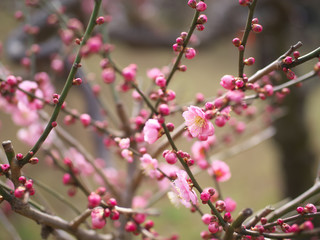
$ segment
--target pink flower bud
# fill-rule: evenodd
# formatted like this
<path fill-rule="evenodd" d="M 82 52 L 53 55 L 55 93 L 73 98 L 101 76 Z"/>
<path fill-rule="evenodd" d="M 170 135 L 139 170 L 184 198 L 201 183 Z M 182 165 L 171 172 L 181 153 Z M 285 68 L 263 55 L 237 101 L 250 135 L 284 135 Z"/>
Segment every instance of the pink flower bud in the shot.
<path fill-rule="evenodd" d="M 14 86 L 18 84 L 17 78 L 15 76 L 11 75 L 9 75 L 6 80 L 6 81 L 10 86 Z"/>
<path fill-rule="evenodd" d="M 305 230 L 310 230 L 314 229 L 314 226 L 312 222 L 311 221 L 307 221 L 302 224 L 302 229 Z"/>
<path fill-rule="evenodd" d="M 207 191 L 203 191 L 202 193 L 201 191 L 200 198 L 201 199 L 203 204 L 205 204 L 209 201 L 211 196 L 209 192 Z"/>
<path fill-rule="evenodd" d="M 26 181 L 26 177 L 24 176 L 20 176 L 19 179 L 18 179 L 20 183 L 24 184 Z"/>
<path fill-rule="evenodd" d="M 220 213 L 224 211 L 226 209 L 226 205 L 224 201 L 220 200 L 218 200 L 215 205 L 217 209 Z"/>
<path fill-rule="evenodd" d="M 133 232 L 137 230 L 137 227 L 135 223 L 131 221 L 130 221 L 126 223 L 125 230 L 128 232 Z"/>
<path fill-rule="evenodd" d="M 191 59 L 195 57 L 196 53 L 195 49 L 191 48 L 187 48 L 185 53 L 185 57 L 188 59 Z"/>
<path fill-rule="evenodd" d="M 258 33 L 262 32 L 263 28 L 262 25 L 258 24 L 252 24 L 252 31 L 256 33 Z"/>
<path fill-rule="evenodd" d="M 30 159 L 29 162 L 29 163 L 34 165 L 38 163 L 39 161 L 40 160 L 36 157 L 34 157 Z"/>
<path fill-rule="evenodd" d="M 172 123 L 167 123 L 166 126 L 167 127 L 169 132 L 172 132 L 174 129 L 174 124 Z"/>
<path fill-rule="evenodd" d="M 122 75 L 126 81 L 133 81 L 135 80 L 137 67 L 135 64 L 130 64 L 130 65 L 123 69 L 122 74 Z"/>
<path fill-rule="evenodd" d="M 211 215 L 209 214 L 204 214 L 201 219 L 202 219 L 202 220 L 204 224 L 209 225 L 211 221 Z"/>
<path fill-rule="evenodd" d="M 23 154 L 22 153 L 18 153 L 16 156 L 17 160 L 22 160 L 23 158 Z"/>
<path fill-rule="evenodd" d="M 104 209 L 99 207 L 92 210 L 91 214 L 92 228 L 95 229 L 101 229 L 105 226 L 106 222 L 105 218 L 104 217 Z"/>
<path fill-rule="evenodd" d="M 230 90 L 234 89 L 235 85 L 235 80 L 234 76 L 230 75 L 225 75 L 221 78 L 220 85 L 223 87 L 228 90 Z"/>
<path fill-rule="evenodd" d="M 107 68 L 103 70 L 101 76 L 104 82 L 105 83 L 109 84 L 114 82 L 116 78 L 116 76 L 114 70 L 111 68 Z"/>
<path fill-rule="evenodd" d="M 244 60 L 244 64 L 250 66 L 254 64 L 255 63 L 255 59 L 253 57 L 249 57 L 249 58 Z"/>
<path fill-rule="evenodd" d="M 138 224 L 142 224 L 145 220 L 146 219 L 146 215 L 141 213 L 136 213 L 138 214 L 135 214 L 133 218 L 134 218 L 134 219 Z"/>
<path fill-rule="evenodd" d="M 269 96 L 273 95 L 273 86 L 269 84 L 268 84 L 264 86 L 264 89 L 267 95 Z"/>
<path fill-rule="evenodd" d="M 164 157 L 168 164 L 175 164 L 177 161 L 177 157 L 175 153 L 173 152 L 168 152 Z"/>
<path fill-rule="evenodd" d="M 227 120 L 224 116 L 218 116 L 217 118 L 216 116 L 215 123 L 218 127 L 222 127 L 226 124 Z"/>
<path fill-rule="evenodd" d="M 105 21 L 104 17 L 103 16 L 99 16 L 96 20 L 96 24 L 99 25 L 103 24 Z"/>
<path fill-rule="evenodd" d="M 230 212 L 226 212 L 224 215 L 224 219 L 227 223 L 228 222 L 232 219 L 231 213 Z"/>
<path fill-rule="evenodd" d="M 1 164 L 0 167 L 1 165 L 1 169 L 3 173 L 7 173 L 9 171 L 10 167 L 10 165 L 8 164 Z"/>
<path fill-rule="evenodd" d="M 23 197 L 26 190 L 25 187 L 21 186 L 20 186 L 16 188 L 14 192 L 14 196 L 17 198 L 22 198 Z"/>
<path fill-rule="evenodd" d="M 154 222 L 152 220 L 148 220 L 145 224 L 145 228 L 147 229 L 151 229 L 154 225 Z"/>
<path fill-rule="evenodd" d="M 290 80 L 292 80 L 296 78 L 296 76 L 294 72 L 292 70 L 288 69 L 286 73 L 286 77 Z"/>
<path fill-rule="evenodd" d="M 283 61 L 284 63 L 288 65 L 292 63 L 293 61 L 292 57 L 290 56 L 289 56 L 285 57 L 285 59 Z"/>
<path fill-rule="evenodd" d="M 316 213 L 317 211 L 317 209 L 314 204 L 310 203 L 306 204 L 306 205 L 304 209 L 305 212 L 308 213 Z"/>
<path fill-rule="evenodd" d="M 63 179 L 61 180 L 63 180 L 63 184 L 67 185 L 73 182 L 72 176 L 68 173 L 66 173 L 63 175 Z"/>
<path fill-rule="evenodd" d="M 107 203 L 109 205 L 113 207 L 117 205 L 117 202 L 115 198 L 110 198 Z"/>
<path fill-rule="evenodd" d="M 83 126 L 85 127 L 89 126 L 91 122 L 91 118 L 89 114 L 81 114 L 80 116 L 80 120 Z"/>
<path fill-rule="evenodd" d="M 110 216 L 111 219 L 114 220 L 118 220 L 120 216 L 120 213 L 116 210 L 112 210 Z"/>
<path fill-rule="evenodd" d="M 159 107 L 159 113 L 164 116 L 166 116 L 170 114 L 170 110 L 168 105 L 166 104 L 160 104 Z"/>
<path fill-rule="evenodd" d="M 99 206 L 99 205 L 101 201 L 101 196 L 96 193 L 92 192 L 88 197 L 88 207 L 90 208 L 94 208 L 98 206 Z"/>
<path fill-rule="evenodd" d="M 202 14 L 198 17 L 197 22 L 199 24 L 205 24 L 207 21 L 207 16 L 204 14 Z"/>
<path fill-rule="evenodd" d="M 188 6 L 190 6 L 192 8 L 196 8 L 197 3 L 196 0 L 188 0 Z"/>
<path fill-rule="evenodd" d="M 259 22 L 258 18 L 253 18 L 252 20 L 252 24 L 257 24 Z"/>
<path fill-rule="evenodd" d="M 213 233 L 213 234 L 218 232 L 219 230 L 219 224 L 216 222 L 211 222 L 208 226 L 208 228 L 209 232 Z"/>
<path fill-rule="evenodd" d="M 239 47 L 241 44 L 241 40 L 238 38 L 234 38 L 232 41 L 232 42 L 235 47 Z"/>
<path fill-rule="evenodd" d="M 161 75 L 159 76 L 155 79 L 156 86 L 157 85 L 160 87 L 165 87 L 166 85 L 166 78 L 165 80 L 164 76 Z"/>
<path fill-rule="evenodd" d="M 207 4 L 201 1 L 197 3 L 196 6 L 196 10 L 200 12 L 205 11 L 207 8 Z"/>
<path fill-rule="evenodd" d="M 293 54 L 294 58 L 296 59 L 300 57 L 300 52 L 298 51 L 294 51 Z"/>

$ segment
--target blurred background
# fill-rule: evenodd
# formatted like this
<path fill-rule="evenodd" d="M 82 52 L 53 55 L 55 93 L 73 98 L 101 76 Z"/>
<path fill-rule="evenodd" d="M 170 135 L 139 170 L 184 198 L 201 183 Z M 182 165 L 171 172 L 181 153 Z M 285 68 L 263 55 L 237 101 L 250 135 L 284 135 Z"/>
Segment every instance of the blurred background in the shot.
<path fill-rule="evenodd" d="M 229 164 L 232 174 L 231 180 L 221 184 L 224 197 L 230 197 L 237 201 L 236 213 L 246 207 L 250 207 L 255 211 L 276 203 L 284 198 L 296 196 L 311 185 L 316 175 L 317 164 L 320 154 L 320 110 L 318 106 L 320 99 L 319 78 L 314 78 L 293 91 L 293 97 L 283 104 L 287 116 L 275 122 L 274 129 L 278 130 L 275 139 L 271 138 L 250 149 L 224 159 Z M 107 27 L 111 43 L 116 46 L 111 56 L 121 68 L 135 62 L 138 66 L 138 76 L 146 90 L 151 81 L 146 77 L 146 70 L 156 67 L 161 68 L 168 65 L 174 56 L 171 46 L 182 31 L 187 31 L 194 11 L 186 5 L 186 1 L 153 1 L 134 0 L 130 1 L 104 1 L 104 9 L 113 19 Z M 182 59 L 188 69 L 186 73 L 176 73 L 169 87 L 177 93 L 177 103 L 184 105 L 195 99 L 197 93 L 201 92 L 207 98 L 215 96 L 221 87 L 219 83 L 222 76 L 226 74 L 237 75 L 238 63 L 238 52 L 231 42 L 234 37 L 242 35 L 247 15 L 247 8 L 239 6 L 237 2 L 233 0 L 207 1 L 208 7 L 206 13 L 208 21 L 203 32 L 196 32 L 197 38 L 193 44 L 197 51 L 197 57 L 192 60 Z M 248 77 L 256 70 L 276 59 L 298 41 L 305 43 L 299 51 L 304 54 L 320 46 L 318 26 L 320 22 L 317 12 L 319 8 L 317 1 L 290 1 L 260 0 L 257 5 L 256 15 L 264 28 L 263 33 L 250 37 L 246 57 L 253 56 L 257 61 L 255 65 L 244 70 Z M 1 63 L 16 75 L 26 75 L 25 70 L 19 62 L 24 55 L 27 44 L 21 23 L 14 18 L 15 12 L 21 8 L 25 8 L 23 2 L 3 0 L 0 4 L 0 40 L 2 44 Z M 207 228 L 199 221 L 197 216 L 182 207 L 177 209 L 171 205 L 166 197 L 153 206 L 160 209 L 162 216 L 154 218 L 156 230 L 161 234 L 179 233 L 182 239 L 200 239 L 199 232 Z M 40 239 L 40 229 L 36 223 L 11 212 L 2 203 L 0 234 L 0 239 L 12 239 L 10 225 L 14 226 L 21 239 Z M 50 11 L 43 7 L 35 7 L 27 20 L 39 26 L 47 36 L 39 40 L 49 48 L 41 57 L 43 69 L 48 69 L 50 56 L 59 51 L 62 45 L 54 30 L 46 32 L 47 27 L 42 20 L 50 15 Z M 61 192 L 72 201 L 67 195 L 67 188 L 62 185 L 62 175 L 58 170 L 50 169 L 43 160 L 36 166 L 26 166 L 25 173 Z M 1 127 L 0 132 L 1 141 L 12 140 L 16 152 L 25 153 L 30 148 L 16 139 L 17 128 L 7 114 L 0 112 Z M 84 6 L 80 6 L 76 1 L 60 1 L 66 5 L 66 13 L 71 17 L 78 17 L 86 24 L 92 0 L 82 1 Z M 74 215 L 60 203 L 39 188 L 34 199 L 45 202 L 54 209 L 55 213 L 67 219 L 73 219 Z M 213 153 L 227 150 L 241 141 L 245 141 L 266 127 L 266 122 L 261 113 L 261 117 L 249 124 L 250 131 L 224 147 L 219 146 Z M 69 106 L 83 112 L 88 111 L 85 90 L 72 89 L 67 100 Z M 73 136 L 89 148 L 92 153 L 96 153 L 94 141 L 87 142 L 93 136 L 77 123 L 69 129 Z M 100 76 L 99 57 L 94 56 L 84 59 L 84 66 L 87 72 Z M 312 70 L 317 60 L 313 60 L 294 70 L 298 76 Z M 82 210 L 86 205 L 86 198 L 79 192 L 76 196 L 76 205 Z M 200 182 L 204 187 L 213 185 L 212 179 L 208 178 L 207 174 L 200 174 Z M 60 76 L 56 84 L 58 91 L 63 85 L 64 77 Z M 101 84 L 106 100 L 110 94 L 109 88 Z M 217 135 L 222 139 L 226 136 L 224 130 L 216 128 Z M 187 151 L 191 143 L 179 143 Z M 123 96 L 129 107 L 131 100 L 127 96 Z M 256 101 L 254 105 L 264 108 L 260 101 Z"/>

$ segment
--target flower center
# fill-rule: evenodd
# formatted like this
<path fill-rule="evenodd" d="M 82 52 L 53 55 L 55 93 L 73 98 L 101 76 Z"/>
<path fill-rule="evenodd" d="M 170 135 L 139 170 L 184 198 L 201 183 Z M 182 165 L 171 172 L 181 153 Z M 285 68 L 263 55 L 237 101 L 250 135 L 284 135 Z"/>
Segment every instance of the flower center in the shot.
<path fill-rule="evenodd" d="M 195 122 L 196 126 L 200 127 L 201 129 L 205 124 L 205 119 L 200 117 L 201 116 L 196 116 L 195 118 Z"/>

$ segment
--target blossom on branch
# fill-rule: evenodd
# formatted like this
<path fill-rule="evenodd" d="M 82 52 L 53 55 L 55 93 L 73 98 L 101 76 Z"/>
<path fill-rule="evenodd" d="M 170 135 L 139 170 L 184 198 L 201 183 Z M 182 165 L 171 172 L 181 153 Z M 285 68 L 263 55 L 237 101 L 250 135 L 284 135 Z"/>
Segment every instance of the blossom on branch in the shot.
<path fill-rule="evenodd" d="M 150 144 L 154 143 L 161 135 L 160 129 L 161 131 L 161 126 L 157 119 L 149 119 L 146 123 L 143 129 L 144 136 L 144 140 Z"/>
<path fill-rule="evenodd" d="M 213 176 L 215 177 L 218 182 L 223 182 L 229 180 L 231 176 L 231 174 L 229 166 L 224 162 L 220 160 L 216 160 L 212 162 L 211 166 L 208 170 L 208 173 Z"/>
<path fill-rule="evenodd" d="M 145 154 L 140 158 L 141 162 L 141 166 L 145 174 L 149 176 L 151 178 L 155 178 L 157 176 L 158 170 L 157 172 L 158 163 L 157 159 L 153 159 L 149 154 Z"/>
<path fill-rule="evenodd" d="M 183 112 L 182 116 L 183 116 L 185 120 L 185 124 L 187 125 L 189 131 L 193 138 L 194 137 L 198 137 L 199 140 L 204 141 L 208 139 L 208 137 L 213 135 L 214 133 L 214 127 L 212 123 L 206 119 L 205 114 L 205 113 L 201 108 L 194 106 L 190 106 L 187 111 Z"/>
<path fill-rule="evenodd" d="M 179 200 L 185 207 L 189 208 L 193 205 L 190 204 L 196 205 L 198 201 L 198 199 L 196 193 L 192 188 L 192 183 L 188 176 L 188 175 L 184 170 L 180 170 L 176 172 L 177 177 L 175 181 L 173 181 L 174 192 L 176 193 L 176 194 Z M 172 200 L 172 199 L 173 198 L 169 199 Z"/>

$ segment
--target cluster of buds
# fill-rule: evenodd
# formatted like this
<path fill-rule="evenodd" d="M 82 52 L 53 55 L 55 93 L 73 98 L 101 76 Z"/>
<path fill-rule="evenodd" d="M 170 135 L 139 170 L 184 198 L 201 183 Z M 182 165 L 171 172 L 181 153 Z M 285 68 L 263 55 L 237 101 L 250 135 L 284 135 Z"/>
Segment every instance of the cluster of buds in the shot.
<path fill-rule="evenodd" d="M 21 185 L 16 188 L 14 192 L 14 196 L 17 198 L 23 198 L 27 192 L 30 196 L 31 196 L 35 194 L 35 189 L 33 187 L 33 183 L 32 179 L 28 179 L 27 181 L 26 177 L 22 176 L 20 176 L 18 180 Z"/>
<path fill-rule="evenodd" d="M 5 175 L 9 172 L 10 168 L 10 165 L 8 164 L 0 164 L 0 175 Z"/>
<path fill-rule="evenodd" d="M 197 20 L 197 24 L 196 26 L 197 30 L 202 31 L 205 29 L 204 25 L 207 21 L 208 20 L 206 15 L 205 14 L 201 14 L 198 18 Z"/>
<path fill-rule="evenodd" d="M 296 211 L 300 214 L 302 215 L 306 213 L 316 213 L 317 211 L 317 209 L 315 205 L 311 203 L 308 203 L 304 206 L 306 207 L 300 207 L 302 206 L 297 207 Z"/>
<path fill-rule="evenodd" d="M 202 12 L 206 10 L 207 8 L 206 2 L 205 4 L 204 1 L 200 1 L 198 2 L 195 0 L 189 0 L 188 2 L 188 6 L 192 8 L 198 10 L 196 11 Z"/>
<path fill-rule="evenodd" d="M 190 166 L 194 165 L 194 161 L 195 163 L 194 159 L 191 159 L 191 157 L 189 153 L 181 151 L 180 149 L 179 152 L 178 150 L 176 154 L 178 154 L 176 155 L 183 159 L 184 162 L 189 166 Z"/>
<path fill-rule="evenodd" d="M 176 42 L 177 43 L 173 44 L 173 49 L 175 52 L 179 52 L 184 51 L 185 56 L 187 59 L 191 59 L 195 57 L 196 53 L 196 50 L 193 48 L 189 47 L 185 48 L 184 45 L 186 39 L 188 35 L 186 32 L 182 32 L 178 38 L 177 37 Z"/>
<path fill-rule="evenodd" d="M 203 204 L 207 204 L 207 203 L 215 193 L 216 192 L 215 189 L 211 188 L 206 188 L 208 189 L 203 190 L 200 195 L 200 198 Z"/>
<path fill-rule="evenodd" d="M 258 24 L 259 23 L 258 18 L 253 18 L 252 21 L 251 28 L 254 33 L 261 33 L 263 29 L 262 25 Z"/>
<path fill-rule="evenodd" d="M 295 223 L 291 225 L 290 225 L 287 223 L 282 219 L 278 219 L 277 222 L 277 223 L 281 228 L 282 231 L 286 233 L 298 233 L 302 231 L 305 231 L 312 230 L 314 227 L 313 223 L 309 220 L 306 221 L 299 225 Z"/>
<path fill-rule="evenodd" d="M 201 234 L 202 239 L 211 239 L 212 237 L 211 235 L 216 233 L 222 230 L 222 229 L 219 224 L 218 219 L 216 216 L 208 214 L 204 214 L 202 217 L 202 221 L 207 225 L 208 225 L 208 231 L 210 232 L 204 231 Z"/>
<path fill-rule="evenodd" d="M 106 200 L 107 207 L 104 208 L 100 206 L 102 200 L 102 196 L 105 195 L 106 191 L 107 190 L 103 187 L 99 187 L 95 192 L 91 192 L 89 196 L 88 197 L 88 208 L 92 209 L 91 213 L 92 227 L 94 229 L 100 229 L 104 227 L 106 223 L 106 218 L 110 217 L 111 220 L 118 220 L 120 216 L 120 213 L 114 208 L 118 204 L 116 199 L 114 198 L 110 198 Z"/>

